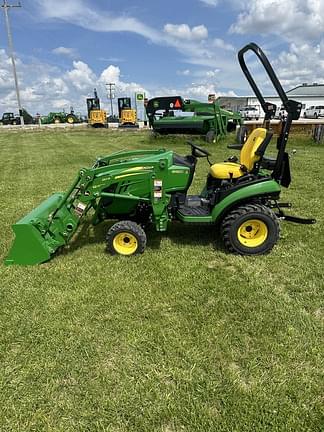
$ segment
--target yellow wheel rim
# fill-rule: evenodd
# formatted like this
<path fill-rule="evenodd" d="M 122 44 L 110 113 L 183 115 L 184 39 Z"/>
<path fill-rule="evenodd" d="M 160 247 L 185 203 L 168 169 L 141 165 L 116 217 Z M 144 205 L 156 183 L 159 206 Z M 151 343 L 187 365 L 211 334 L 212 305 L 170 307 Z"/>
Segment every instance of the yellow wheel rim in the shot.
<path fill-rule="evenodd" d="M 268 236 L 268 230 L 267 226 L 263 221 L 256 219 L 252 219 L 246 221 L 240 225 L 238 229 L 237 234 L 238 239 L 241 244 L 247 247 L 253 248 L 262 245 Z"/>
<path fill-rule="evenodd" d="M 75 120 L 71 117 L 68 117 L 67 120 L 68 123 L 72 124 L 74 121 Z"/>
<path fill-rule="evenodd" d="M 136 251 L 138 247 L 138 243 L 137 238 L 132 234 L 127 232 L 123 232 L 116 235 L 113 240 L 113 246 L 116 252 L 122 255 L 130 255 L 136 252 Z"/>

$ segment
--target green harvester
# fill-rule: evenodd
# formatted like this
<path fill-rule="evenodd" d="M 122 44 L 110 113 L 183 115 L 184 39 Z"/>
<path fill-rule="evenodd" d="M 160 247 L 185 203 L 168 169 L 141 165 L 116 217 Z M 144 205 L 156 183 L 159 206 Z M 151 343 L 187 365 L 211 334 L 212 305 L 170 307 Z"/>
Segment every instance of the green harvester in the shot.
<path fill-rule="evenodd" d="M 239 160 L 234 157 L 223 163 L 211 163 L 204 188 L 199 195 L 188 195 L 188 190 L 192 182 L 198 157 L 206 157 L 209 162 L 209 151 L 190 142 L 191 154 L 183 157 L 170 150 L 121 151 L 96 160 L 92 167 L 81 169 L 71 187 L 64 193 L 55 193 L 12 227 L 16 237 L 5 264 L 33 265 L 48 261 L 58 250 L 68 244 L 84 217 L 91 211 L 94 225 L 106 220 L 115 220 L 106 235 L 107 249 L 110 253 L 127 256 L 142 253 L 146 246 L 146 226 L 153 225 L 157 231 L 166 231 L 169 223 L 176 221 L 194 225 L 206 224 L 212 229 L 219 228 L 226 248 L 232 252 L 244 255 L 256 255 L 269 252 L 279 239 L 279 219 L 306 224 L 314 223 L 314 219 L 303 219 L 284 214 L 283 209 L 288 203 L 279 203 L 281 187 L 288 187 L 290 183 L 289 157 L 285 150 L 292 121 L 300 117 L 301 103 L 288 99 L 267 58 L 258 46 L 252 43 L 240 50 L 238 55 L 240 64 L 265 113 L 264 127 L 255 129 L 242 146 Z M 276 111 L 276 106 L 265 101 L 247 67 L 244 58 L 245 52 L 252 50 L 263 65 L 280 97 L 288 115 L 282 122 L 282 129 L 277 141 L 277 157 L 271 158 L 264 155 L 272 136 L 269 124 Z"/>

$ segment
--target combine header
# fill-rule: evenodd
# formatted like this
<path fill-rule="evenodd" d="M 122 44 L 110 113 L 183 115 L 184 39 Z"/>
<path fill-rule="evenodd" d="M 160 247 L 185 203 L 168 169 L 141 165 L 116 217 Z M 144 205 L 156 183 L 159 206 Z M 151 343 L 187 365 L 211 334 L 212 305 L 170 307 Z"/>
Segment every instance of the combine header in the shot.
<path fill-rule="evenodd" d="M 205 103 L 194 100 L 184 99 L 180 96 L 171 96 L 169 97 L 159 97 L 149 100 L 146 108 L 149 124 L 155 132 L 162 134 L 175 134 L 179 133 L 188 134 L 196 134 L 205 135 L 208 142 L 212 142 L 215 139 L 222 138 L 229 132 L 235 131 L 236 127 L 242 124 L 242 119 L 239 113 L 235 113 L 221 108 L 217 102 Z"/>

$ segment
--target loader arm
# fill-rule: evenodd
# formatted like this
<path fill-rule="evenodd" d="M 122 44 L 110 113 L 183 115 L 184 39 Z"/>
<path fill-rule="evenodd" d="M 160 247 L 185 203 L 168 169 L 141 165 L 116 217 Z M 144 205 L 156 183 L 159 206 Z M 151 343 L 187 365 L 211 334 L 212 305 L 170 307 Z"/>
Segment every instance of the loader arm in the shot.
<path fill-rule="evenodd" d="M 170 197 L 165 191 L 160 199 L 154 200 L 154 177 L 162 178 L 166 175 L 168 166 L 172 164 L 173 152 L 163 150 L 139 151 L 118 152 L 97 160 L 92 168 L 82 168 L 74 181 L 65 193 L 55 193 L 19 221 L 12 226 L 15 234 L 15 241 L 5 261 L 7 265 L 15 264 L 30 265 L 41 263 L 49 260 L 54 253 L 61 247 L 67 245 L 77 230 L 81 220 L 90 210 L 95 210 L 91 223 L 96 224 L 106 219 L 117 219 L 121 216 L 130 215 L 141 202 L 151 206 L 154 220 L 160 230 L 164 230 L 167 222 L 167 207 Z"/>

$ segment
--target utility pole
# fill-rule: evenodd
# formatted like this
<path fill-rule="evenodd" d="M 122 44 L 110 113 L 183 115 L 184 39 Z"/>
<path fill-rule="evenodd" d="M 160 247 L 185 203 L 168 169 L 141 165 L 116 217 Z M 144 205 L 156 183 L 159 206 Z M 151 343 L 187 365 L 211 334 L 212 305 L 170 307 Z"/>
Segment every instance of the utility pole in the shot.
<path fill-rule="evenodd" d="M 111 109 L 111 117 L 113 117 L 113 99 L 115 99 L 115 83 L 106 83 L 106 87 L 108 92 L 108 99 L 110 99 Z"/>
<path fill-rule="evenodd" d="M 3 4 L 0 6 L 3 8 L 4 12 L 7 32 L 9 49 L 12 63 L 14 79 L 15 84 L 16 94 L 18 104 L 19 114 L 22 127 L 24 124 L 24 119 L 22 113 L 22 109 L 18 82 L 14 52 L 13 42 L 10 24 L 9 18 L 8 11 L 11 8 L 15 8 L 19 7 L 20 8 L 21 6 L 20 1 L 17 5 L 12 5 L 8 4 L 7 0 L 3 0 Z"/>

